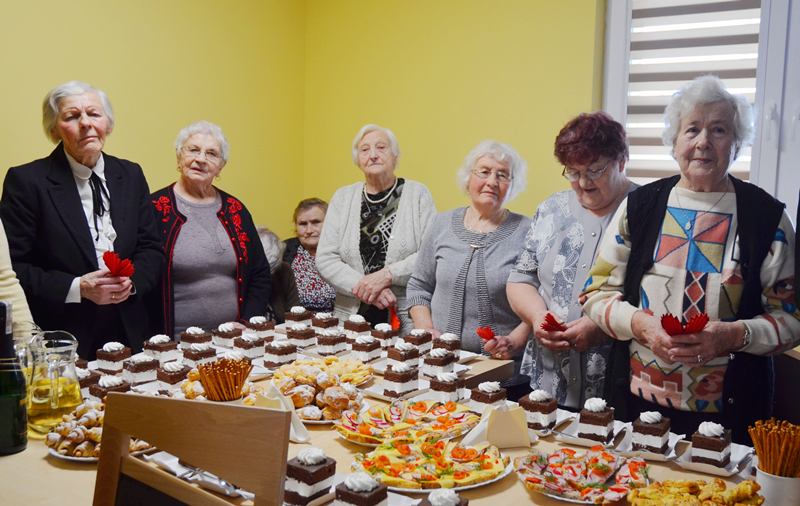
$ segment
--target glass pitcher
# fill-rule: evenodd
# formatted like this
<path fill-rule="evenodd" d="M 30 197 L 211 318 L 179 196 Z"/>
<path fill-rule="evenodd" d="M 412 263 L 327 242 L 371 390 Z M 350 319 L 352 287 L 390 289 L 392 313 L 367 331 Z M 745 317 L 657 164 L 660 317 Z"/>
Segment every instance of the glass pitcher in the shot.
<path fill-rule="evenodd" d="M 27 404 L 29 429 L 42 434 L 46 433 L 54 426 L 62 421 L 62 416 L 69 413 L 82 402 L 80 386 L 75 367 L 76 352 L 78 343 L 74 336 L 65 331 L 40 331 L 32 338 L 27 347 L 27 367 L 30 372 Z"/>

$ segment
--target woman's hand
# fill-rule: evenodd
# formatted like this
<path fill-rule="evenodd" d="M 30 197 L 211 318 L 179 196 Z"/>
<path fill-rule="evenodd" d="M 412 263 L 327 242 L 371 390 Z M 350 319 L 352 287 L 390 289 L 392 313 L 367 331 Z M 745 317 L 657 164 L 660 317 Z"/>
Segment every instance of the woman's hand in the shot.
<path fill-rule="evenodd" d="M 699 333 L 671 336 L 672 346 L 669 350 L 671 361 L 692 365 L 704 364 L 717 357 L 725 355 L 737 349 L 742 344 L 744 333 L 744 324 L 740 322 L 728 322 L 712 321 Z"/>
<path fill-rule="evenodd" d="M 530 333 L 530 326 L 526 323 L 520 323 L 512 332 L 507 335 L 497 335 L 495 338 L 485 342 L 483 349 L 493 357 L 499 359 L 511 359 L 519 354 L 526 346 Z"/>
<path fill-rule="evenodd" d="M 559 333 L 565 340 L 569 341 L 571 348 L 581 352 L 604 343 L 609 338 L 593 321 L 586 316 L 582 317 L 574 321 L 564 324 L 567 326 L 567 330 Z"/>
<path fill-rule="evenodd" d="M 543 310 L 534 312 L 531 324 L 536 338 L 542 346 L 552 351 L 565 351 L 571 348 L 572 342 L 566 335 L 566 331 L 549 331 L 542 329 L 542 325 L 548 312 L 547 310 Z"/>
<path fill-rule="evenodd" d="M 391 286 L 392 278 L 391 272 L 385 268 L 370 274 L 366 275 L 353 287 L 352 291 L 353 295 L 366 304 L 375 305 L 376 301 L 381 294 L 383 290 Z"/>
<path fill-rule="evenodd" d="M 635 313 L 631 324 L 632 330 L 637 341 L 647 347 L 658 357 L 668 363 L 674 363 L 670 351 L 674 346 L 673 339 L 663 328 L 658 318 L 640 310 Z"/>
<path fill-rule="evenodd" d="M 129 277 L 110 277 L 107 270 L 101 269 L 81 276 L 80 281 L 80 291 L 81 297 L 90 300 L 96 304 L 100 305 L 117 304 L 126 300 L 131 294 L 132 283 Z"/>
<path fill-rule="evenodd" d="M 396 305 L 397 301 L 396 297 L 390 288 L 384 288 L 380 293 L 373 304 L 380 309 L 386 309 L 391 306 Z"/>

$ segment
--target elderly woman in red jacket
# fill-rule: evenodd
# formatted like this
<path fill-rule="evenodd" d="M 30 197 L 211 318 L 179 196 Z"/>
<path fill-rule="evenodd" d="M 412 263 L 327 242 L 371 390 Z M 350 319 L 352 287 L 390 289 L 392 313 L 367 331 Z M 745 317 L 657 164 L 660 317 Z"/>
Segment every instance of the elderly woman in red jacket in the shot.
<path fill-rule="evenodd" d="M 199 121 L 181 129 L 175 143 L 179 177 L 176 182 L 152 194 L 153 208 L 161 228 L 162 245 L 167 258 L 162 283 L 162 312 L 164 332 L 169 335 L 178 335 L 188 327 L 212 328 L 223 322 L 234 321 L 264 314 L 270 295 L 270 268 L 250 214 L 241 201 L 214 186 L 213 182 L 227 164 L 229 150 L 228 142 L 219 126 L 206 121 Z"/>

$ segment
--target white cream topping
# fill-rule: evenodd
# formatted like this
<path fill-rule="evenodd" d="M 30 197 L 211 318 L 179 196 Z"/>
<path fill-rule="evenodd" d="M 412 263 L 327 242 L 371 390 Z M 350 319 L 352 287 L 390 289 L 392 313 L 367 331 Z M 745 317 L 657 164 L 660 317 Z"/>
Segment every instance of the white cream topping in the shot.
<path fill-rule="evenodd" d="M 298 315 L 302 314 L 306 312 L 306 309 L 302 306 L 294 306 L 290 308 L 290 313 L 297 315 Z"/>
<path fill-rule="evenodd" d="M 428 499 L 432 506 L 456 506 L 460 503 L 460 499 L 457 493 L 451 489 L 443 488 L 434 490 L 429 494 Z"/>
<path fill-rule="evenodd" d="M 712 422 L 705 421 L 701 423 L 698 429 L 699 433 L 707 437 L 721 437 L 724 433 L 724 428 L 722 425 Z"/>
<path fill-rule="evenodd" d="M 488 393 L 492 393 L 499 392 L 501 388 L 499 382 L 493 382 L 483 382 L 479 384 L 478 388 L 481 392 Z"/>
<path fill-rule="evenodd" d="M 358 335 L 354 341 L 358 344 L 370 344 L 374 342 L 376 340 L 370 335 Z"/>
<path fill-rule="evenodd" d="M 444 341 L 456 341 L 460 340 L 459 336 L 455 334 L 451 333 L 444 333 L 440 335 L 438 339 Z M 443 489 L 441 490 L 445 490 L 447 489 Z"/>
<path fill-rule="evenodd" d="M 386 323 L 380 323 L 375 325 L 374 329 L 381 332 L 391 332 L 392 328 L 390 324 Z"/>
<path fill-rule="evenodd" d="M 440 382 L 448 382 L 446 383 L 456 382 L 458 378 L 457 374 L 454 372 L 441 372 L 436 375 L 436 379 Z"/>
<path fill-rule="evenodd" d="M 243 353 L 237 350 L 228 350 L 223 354 L 222 358 L 229 360 L 236 361 L 240 361 L 245 359 L 245 357 Z"/>
<path fill-rule="evenodd" d="M 235 326 L 232 322 L 225 322 L 227 323 L 223 323 L 218 326 L 218 331 L 223 332 L 230 332 L 234 331 L 236 327 Z"/>
<path fill-rule="evenodd" d="M 363 472 L 356 472 L 347 476 L 344 481 L 345 486 L 350 490 L 356 492 L 368 492 L 378 487 L 378 482 L 374 480 L 371 476 Z"/>
<path fill-rule="evenodd" d="M 444 348 L 433 348 L 429 353 L 430 356 L 436 358 L 443 358 L 446 356 L 451 355 L 451 352 Z"/>
<path fill-rule="evenodd" d="M 252 329 L 248 329 L 243 331 L 242 335 L 240 337 L 244 340 L 249 342 L 253 342 L 259 339 L 258 333 Z"/>
<path fill-rule="evenodd" d="M 290 326 L 291 330 L 296 331 L 303 331 L 307 329 L 309 327 L 304 323 L 295 323 Z"/>
<path fill-rule="evenodd" d="M 104 352 L 115 352 L 123 350 L 126 347 L 121 343 L 112 341 L 112 342 L 105 343 L 102 348 Z"/>
<path fill-rule="evenodd" d="M 211 349 L 211 344 L 207 343 L 192 343 L 190 347 L 190 350 L 198 352 L 206 351 L 210 349 Z"/>
<path fill-rule="evenodd" d="M 158 360 L 151 356 L 147 355 L 134 355 L 128 360 L 132 363 L 141 364 L 141 363 L 154 362 L 158 362 L 156 361 Z"/>
<path fill-rule="evenodd" d="M 314 447 L 308 447 L 300 450 L 297 455 L 298 460 L 305 465 L 314 465 L 318 464 L 322 462 L 326 459 L 326 455 L 320 448 Z"/>
<path fill-rule="evenodd" d="M 151 337 L 148 341 L 152 344 L 164 344 L 170 342 L 170 337 L 166 335 L 162 334 L 158 334 Z"/>
<path fill-rule="evenodd" d="M 90 371 L 82 368 L 76 367 L 76 372 L 79 379 L 84 379 L 90 376 Z"/>
<path fill-rule="evenodd" d="M 649 424 L 653 424 L 658 423 L 662 420 L 662 416 L 660 412 L 654 411 L 646 411 L 640 413 L 640 418 L 643 423 Z"/>
<path fill-rule="evenodd" d="M 424 329 L 420 329 L 416 328 L 410 331 L 410 335 L 417 337 L 423 336 L 427 334 L 429 332 Z"/>
<path fill-rule="evenodd" d="M 319 312 L 314 314 L 317 319 L 324 320 L 332 318 L 332 314 L 328 312 Z"/>
<path fill-rule="evenodd" d="M 538 389 L 533 391 L 529 395 L 529 400 L 536 402 L 544 402 L 553 399 L 549 392 L 544 390 Z"/>
<path fill-rule="evenodd" d="M 414 345 L 406 342 L 401 339 L 396 342 L 394 346 L 397 350 L 404 351 L 409 351 L 413 349 L 414 349 Z"/>
<path fill-rule="evenodd" d="M 292 343 L 285 339 L 277 339 L 268 344 L 272 347 L 283 348 L 290 346 L 292 346 Z"/>
<path fill-rule="evenodd" d="M 588 411 L 595 412 L 600 412 L 605 410 L 607 405 L 605 400 L 601 398 L 594 397 L 586 400 L 584 405 L 584 409 Z"/>
<path fill-rule="evenodd" d="M 348 321 L 352 323 L 356 323 L 360 324 L 361 323 L 365 323 L 365 318 L 361 315 L 355 314 L 348 316 Z"/>
<path fill-rule="evenodd" d="M 98 382 L 99 386 L 103 388 L 107 388 L 119 386 L 123 384 L 124 380 L 118 376 L 105 375 L 100 377 Z"/>
<path fill-rule="evenodd" d="M 320 331 L 319 334 L 323 336 L 330 337 L 343 336 L 343 334 L 339 329 L 335 328 L 325 328 Z"/>
<path fill-rule="evenodd" d="M 164 371 L 169 372 L 178 372 L 182 370 L 183 370 L 184 366 L 181 362 L 176 361 L 174 362 L 168 362 L 162 365 L 161 367 Z"/>
<path fill-rule="evenodd" d="M 393 365 L 391 368 L 392 371 L 398 373 L 403 373 L 407 372 L 411 370 L 411 368 L 408 364 L 404 363 L 398 363 L 400 364 Z"/>
<path fill-rule="evenodd" d="M 194 326 L 191 326 L 187 328 L 185 332 L 188 334 L 197 335 L 203 334 L 205 332 L 202 328 Z"/>
<path fill-rule="evenodd" d="M 264 324 L 267 322 L 267 318 L 263 316 L 254 316 L 249 319 L 249 323 L 256 325 Z"/>

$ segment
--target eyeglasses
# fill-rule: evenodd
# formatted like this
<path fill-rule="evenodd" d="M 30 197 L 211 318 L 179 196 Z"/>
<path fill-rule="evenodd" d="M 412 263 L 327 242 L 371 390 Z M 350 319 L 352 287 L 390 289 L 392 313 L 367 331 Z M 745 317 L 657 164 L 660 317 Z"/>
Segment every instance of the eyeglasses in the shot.
<path fill-rule="evenodd" d="M 605 166 L 599 169 L 592 169 L 588 168 L 584 171 L 581 171 L 565 167 L 562 171 L 562 176 L 570 182 L 578 182 L 584 175 L 588 180 L 593 181 L 598 179 L 603 176 L 603 175 L 611 165 L 613 161 L 609 161 Z"/>
<path fill-rule="evenodd" d="M 486 168 L 480 169 L 473 169 L 472 172 L 474 175 L 480 179 L 485 180 L 489 179 L 493 173 L 499 183 L 509 183 L 512 179 L 511 175 L 504 171 L 499 171 L 493 170 Z"/>
<path fill-rule="evenodd" d="M 221 155 L 214 150 L 204 150 L 197 146 L 190 145 L 192 146 L 185 146 L 181 148 L 181 151 L 187 156 L 194 159 L 198 159 L 204 155 L 206 160 L 211 163 L 216 164 L 221 161 Z"/>

